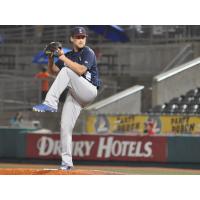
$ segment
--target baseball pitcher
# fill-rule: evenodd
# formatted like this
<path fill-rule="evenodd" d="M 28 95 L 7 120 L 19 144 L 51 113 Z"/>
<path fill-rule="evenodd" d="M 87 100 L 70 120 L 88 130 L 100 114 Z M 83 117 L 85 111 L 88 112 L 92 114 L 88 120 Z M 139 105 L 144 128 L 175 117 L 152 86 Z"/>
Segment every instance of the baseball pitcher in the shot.
<path fill-rule="evenodd" d="M 62 49 L 62 44 L 58 42 L 52 42 L 45 48 L 45 52 L 48 57 L 48 70 L 50 74 L 57 75 L 55 80 L 49 90 L 43 103 L 33 107 L 33 111 L 42 112 L 57 112 L 59 100 L 59 98 L 63 91 L 68 87 L 68 93 L 65 101 L 63 106 L 61 118 L 61 156 L 62 160 L 60 168 L 62 170 L 70 170 L 73 168 L 72 153 L 72 132 L 75 125 L 77 119 L 82 109 L 96 98 L 97 94 L 97 90 L 100 85 L 99 75 L 96 61 L 96 57 L 92 49 L 87 46 L 86 45 L 87 34 L 85 28 L 81 27 L 76 27 L 71 30 L 70 42 L 71 41 L 73 49 L 69 52 L 65 54 Z M 55 63 L 53 57 L 56 56 L 60 59 Z"/>

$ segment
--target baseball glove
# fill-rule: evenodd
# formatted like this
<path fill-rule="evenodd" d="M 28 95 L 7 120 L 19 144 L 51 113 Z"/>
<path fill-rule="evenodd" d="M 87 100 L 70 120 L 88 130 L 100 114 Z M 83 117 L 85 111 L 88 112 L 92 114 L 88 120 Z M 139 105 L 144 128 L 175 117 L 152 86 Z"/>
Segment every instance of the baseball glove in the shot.
<path fill-rule="evenodd" d="M 58 50 L 57 52 L 58 48 L 61 49 L 62 49 L 62 44 L 59 42 L 53 42 L 49 43 L 45 48 L 44 51 L 45 55 L 49 56 L 50 54 L 51 56 L 53 52 L 53 56 L 57 57 L 58 55 Z"/>

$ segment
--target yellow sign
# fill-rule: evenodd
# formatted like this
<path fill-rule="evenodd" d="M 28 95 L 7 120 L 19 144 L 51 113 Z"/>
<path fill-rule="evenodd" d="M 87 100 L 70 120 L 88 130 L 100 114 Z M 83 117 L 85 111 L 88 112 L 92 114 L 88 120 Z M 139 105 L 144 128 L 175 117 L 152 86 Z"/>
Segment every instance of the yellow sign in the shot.
<path fill-rule="evenodd" d="M 165 116 L 133 115 L 99 115 L 95 116 L 89 116 L 87 120 L 86 127 L 86 132 L 91 133 L 89 134 L 96 133 L 106 134 L 119 133 L 125 133 L 146 134 L 150 135 L 161 134 L 200 134 L 200 117 L 175 115 L 177 116 Z"/>

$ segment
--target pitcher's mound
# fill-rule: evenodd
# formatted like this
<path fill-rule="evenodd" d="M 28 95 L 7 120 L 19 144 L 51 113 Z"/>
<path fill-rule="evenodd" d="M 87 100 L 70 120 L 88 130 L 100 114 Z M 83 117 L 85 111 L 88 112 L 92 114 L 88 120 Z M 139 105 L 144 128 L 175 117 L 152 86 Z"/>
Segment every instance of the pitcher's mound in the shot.
<path fill-rule="evenodd" d="M 59 170 L 55 169 L 35 169 L 17 168 L 8 168 L 4 169 L 0 169 L 0 175 L 118 175 L 123 173 L 113 172 L 97 170 L 82 170 L 76 169 L 68 171 Z"/>

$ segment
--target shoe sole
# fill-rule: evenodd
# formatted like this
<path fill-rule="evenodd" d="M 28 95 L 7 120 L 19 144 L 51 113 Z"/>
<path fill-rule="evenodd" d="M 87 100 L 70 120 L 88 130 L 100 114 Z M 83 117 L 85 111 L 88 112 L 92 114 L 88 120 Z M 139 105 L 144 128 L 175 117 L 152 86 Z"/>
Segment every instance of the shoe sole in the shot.
<path fill-rule="evenodd" d="M 64 167 L 63 168 L 61 167 L 58 169 L 61 170 L 68 171 L 73 170 L 73 167 L 68 168 L 68 169 Z"/>
<path fill-rule="evenodd" d="M 36 112 L 58 112 L 56 111 L 48 111 L 40 110 L 35 108 L 31 109 Z"/>

